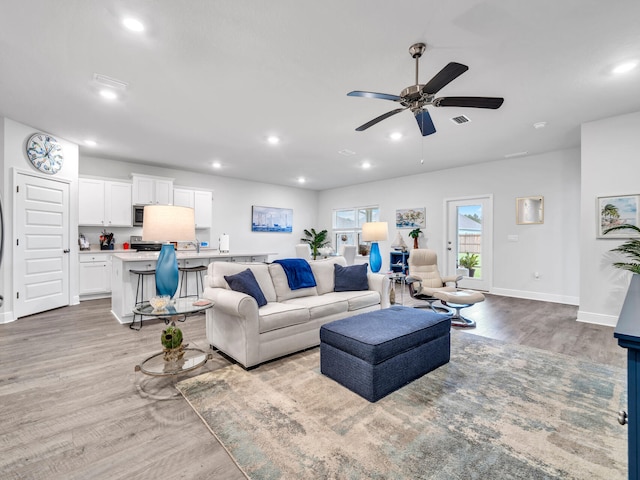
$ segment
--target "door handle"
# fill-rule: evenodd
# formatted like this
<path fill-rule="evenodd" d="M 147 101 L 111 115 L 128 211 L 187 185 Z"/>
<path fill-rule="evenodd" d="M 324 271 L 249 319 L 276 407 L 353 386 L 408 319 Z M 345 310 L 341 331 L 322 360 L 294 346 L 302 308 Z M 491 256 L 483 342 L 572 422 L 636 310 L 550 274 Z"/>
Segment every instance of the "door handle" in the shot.
<path fill-rule="evenodd" d="M 69 253 L 70 251 L 70 249 L 65 249 L 64 248 L 63 253 Z"/>

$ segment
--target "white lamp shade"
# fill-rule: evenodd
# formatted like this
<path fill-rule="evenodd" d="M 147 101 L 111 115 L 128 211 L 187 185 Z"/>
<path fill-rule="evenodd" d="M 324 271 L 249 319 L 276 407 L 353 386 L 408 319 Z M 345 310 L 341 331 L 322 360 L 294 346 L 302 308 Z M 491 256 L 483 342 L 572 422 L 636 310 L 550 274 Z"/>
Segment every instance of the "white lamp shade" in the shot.
<path fill-rule="evenodd" d="M 143 241 L 155 241 L 164 242 L 175 241 L 195 241 L 195 217 L 193 208 L 168 205 L 152 205 L 144 207 L 143 222 L 143 230 L 142 237 Z"/>
<path fill-rule="evenodd" d="M 387 222 L 368 222 L 363 224 L 362 229 L 362 237 L 364 241 L 372 241 L 374 242 L 387 240 L 388 236 L 388 226 Z"/>

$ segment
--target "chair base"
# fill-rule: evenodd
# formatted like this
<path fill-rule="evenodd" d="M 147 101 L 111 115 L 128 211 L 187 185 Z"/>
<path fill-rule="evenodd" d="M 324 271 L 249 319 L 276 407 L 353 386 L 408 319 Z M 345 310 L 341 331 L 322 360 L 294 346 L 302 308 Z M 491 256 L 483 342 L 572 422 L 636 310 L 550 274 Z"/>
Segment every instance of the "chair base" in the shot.
<path fill-rule="evenodd" d="M 453 304 L 442 301 L 443 304 L 456 310 L 451 319 L 451 325 L 454 326 L 468 328 L 475 328 L 477 323 L 473 320 L 463 316 L 460 314 L 461 309 L 469 307 L 475 304 Z"/>
<path fill-rule="evenodd" d="M 417 305 L 412 307 L 414 308 L 418 308 L 429 309 L 436 313 L 439 313 L 450 314 L 454 312 L 451 309 L 444 306 L 439 306 L 434 305 L 435 301 L 438 299 L 434 299 L 434 301 L 430 301 L 428 305 Z"/>

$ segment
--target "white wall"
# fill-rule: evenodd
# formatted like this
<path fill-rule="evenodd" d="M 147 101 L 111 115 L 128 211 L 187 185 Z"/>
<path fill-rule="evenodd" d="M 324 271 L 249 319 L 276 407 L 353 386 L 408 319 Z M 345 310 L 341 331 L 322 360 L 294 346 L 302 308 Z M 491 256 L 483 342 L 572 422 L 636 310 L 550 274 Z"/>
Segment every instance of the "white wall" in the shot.
<path fill-rule="evenodd" d="M 211 247 L 218 248 L 218 237 L 224 233 L 230 235 L 230 250 L 249 252 L 275 252 L 270 260 L 295 256 L 295 246 L 303 235 L 302 230 L 316 226 L 318 192 L 297 188 L 266 184 L 197 173 L 176 169 L 163 168 L 126 162 L 89 157 L 82 155 L 80 163 L 80 175 L 100 176 L 125 180 L 130 180 L 131 173 L 135 173 L 174 178 L 174 185 L 211 190 L 213 194 L 213 226 L 209 235 Z M 293 208 L 293 233 L 273 233 L 251 232 L 251 205 L 287 208 Z M 116 237 L 120 236 L 123 240 L 117 240 L 118 244 L 131 234 L 140 234 L 141 229 L 113 229 Z M 91 229 L 81 228 L 81 231 Z"/>
<path fill-rule="evenodd" d="M 1 135 L 3 139 L 1 164 L 2 178 L 2 197 L 5 216 L 5 253 L 1 269 L 2 282 L 0 286 L 5 300 L 4 305 L 0 310 L 0 324 L 13 320 L 13 300 L 14 296 L 13 269 L 13 198 L 13 175 L 18 171 L 36 175 L 45 178 L 51 178 L 51 176 L 43 174 L 32 166 L 26 154 L 26 144 L 29 137 L 41 130 L 4 118 L 2 122 Z M 52 132 L 43 132 L 52 134 L 62 146 L 64 153 L 64 162 L 62 168 L 54 177 L 70 181 L 70 198 L 77 199 L 78 193 L 77 183 L 78 171 L 78 145 L 61 138 Z M 76 233 L 78 216 L 77 201 L 71 204 L 69 220 L 70 224 L 70 281 L 71 303 L 78 303 L 78 298 L 78 266 Z"/>
<path fill-rule="evenodd" d="M 596 239 L 596 200 L 598 196 L 640 194 L 640 162 L 638 158 L 640 153 L 640 112 L 629 114 L 583 124 L 581 131 L 582 180 L 581 191 L 581 255 L 580 260 L 581 282 L 580 289 L 581 293 L 578 320 L 615 326 L 632 274 L 612 267 L 611 263 L 615 257 L 608 251 L 622 243 L 619 239 Z"/>
<path fill-rule="evenodd" d="M 331 230 L 332 211 L 337 208 L 379 204 L 381 211 L 381 220 L 390 222 L 389 240 L 380 244 L 383 260 L 383 271 L 388 269 L 389 245 L 395 237 L 395 210 L 402 208 L 426 207 L 426 229 L 420 246 L 437 250 L 439 258 L 444 258 L 445 238 L 444 199 L 492 194 L 494 205 L 494 252 L 492 293 L 573 304 L 578 304 L 579 286 L 579 218 L 575 213 L 580 210 L 580 157 L 578 149 L 569 149 L 536 156 L 505 160 L 329 190 L 320 193 L 319 206 L 319 227 Z M 543 225 L 515 225 L 515 199 L 520 196 L 544 195 L 545 212 Z M 519 242 L 507 242 L 507 235 L 518 234 Z M 408 230 L 400 230 L 410 247 L 413 241 L 407 238 Z M 541 273 L 539 280 L 534 278 L 533 272 Z"/>

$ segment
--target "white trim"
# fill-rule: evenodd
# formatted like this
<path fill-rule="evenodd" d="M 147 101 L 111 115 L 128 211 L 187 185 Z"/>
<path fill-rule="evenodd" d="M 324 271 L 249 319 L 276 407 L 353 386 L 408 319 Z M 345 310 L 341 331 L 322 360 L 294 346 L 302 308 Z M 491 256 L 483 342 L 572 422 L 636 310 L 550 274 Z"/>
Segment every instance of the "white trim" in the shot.
<path fill-rule="evenodd" d="M 617 325 L 618 320 L 617 316 L 588 312 L 580 311 L 579 309 L 577 321 L 587 323 L 607 326 L 614 327 Z"/>
<path fill-rule="evenodd" d="M 566 304 L 578 306 L 579 304 L 579 297 L 561 295 L 539 292 L 535 292 L 497 288 L 493 288 L 489 291 L 492 294 L 510 297 L 527 299 Z"/>
<path fill-rule="evenodd" d="M 7 324 L 12 322 L 16 320 L 16 318 L 14 318 L 13 313 L 12 311 L 6 311 L 4 312 L 0 312 L 0 325 L 3 324 Z"/>

